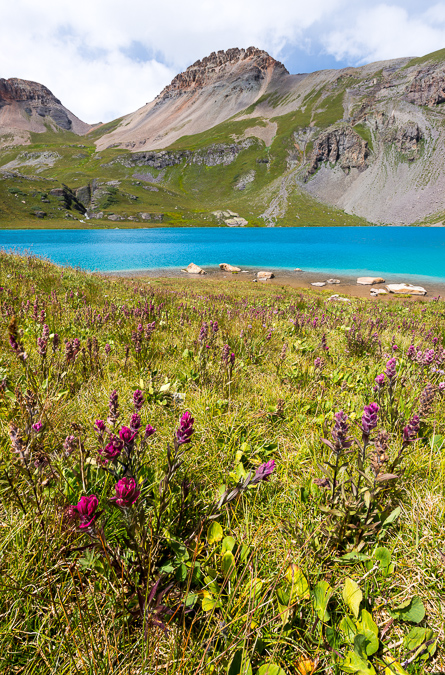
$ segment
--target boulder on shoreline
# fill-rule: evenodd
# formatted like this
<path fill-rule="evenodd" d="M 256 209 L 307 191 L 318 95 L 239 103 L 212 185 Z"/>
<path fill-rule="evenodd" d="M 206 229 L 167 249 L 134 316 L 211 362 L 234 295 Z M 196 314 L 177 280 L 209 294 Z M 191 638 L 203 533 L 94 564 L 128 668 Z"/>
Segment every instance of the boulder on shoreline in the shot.
<path fill-rule="evenodd" d="M 333 279 L 329 279 L 325 282 L 328 284 L 339 284 L 342 282 L 338 279 L 337 279 L 331 278 Z"/>
<path fill-rule="evenodd" d="M 374 297 L 376 297 L 380 295 L 387 295 L 388 293 L 386 290 L 382 289 L 371 289 L 370 291 L 370 295 Z"/>
<path fill-rule="evenodd" d="M 357 279 L 357 284 L 362 285 L 372 285 L 376 284 L 385 283 L 385 279 L 384 279 L 380 277 L 361 277 Z"/>
<path fill-rule="evenodd" d="M 185 268 L 186 269 L 180 270 L 189 274 L 199 274 L 203 275 L 207 273 L 201 268 L 195 264 L 191 263 Z"/>
<path fill-rule="evenodd" d="M 259 280 L 265 280 L 274 278 L 275 276 L 272 272 L 264 271 L 259 271 L 257 274 L 258 281 Z"/>
<path fill-rule="evenodd" d="M 234 273 L 241 272 L 241 268 L 231 265 L 227 263 L 220 263 L 219 266 L 221 270 Z"/>
<path fill-rule="evenodd" d="M 317 287 L 322 287 L 326 285 L 326 282 L 311 282 L 311 285 Z"/>
<path fill-rule="evenodd" d="M 427 293 L 426 289 L 420 286 L 415 286 L 408 283 L 403 283 L 399 284 L 390 284 L 386 286 L 387 290 L 391 293 L 399 294 L 424 295 L 428 294 Z"/>

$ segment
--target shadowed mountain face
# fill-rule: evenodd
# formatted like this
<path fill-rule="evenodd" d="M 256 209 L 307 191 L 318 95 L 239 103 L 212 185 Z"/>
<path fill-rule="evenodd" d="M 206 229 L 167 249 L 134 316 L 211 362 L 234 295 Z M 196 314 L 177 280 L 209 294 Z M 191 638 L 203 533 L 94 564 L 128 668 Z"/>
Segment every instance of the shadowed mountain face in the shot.
<path fill-rule="evenodd" d="M 57 130 L 43 151 L 8 153 L 0 156 L 0 170 L 19 171 L 23 175 L 40 174 L 48 179 L 58 180 L 81 192 L 83 203 L 92 219 L 204 224 L 305 225 L 374 223 L 443 225 L 445 219 L 445 50 L 422 57 L 397 59 L 354 68 L 293 75 L 265 52 L 252 47 L 215 52 L 181 72 L 152 102 L 120 120 L 93 129 L 75 146 L 75 134 L 83 134 L 91 128 L 79 121 L 43 86 L 19 80 L 0 80 L 0 137 L 8 122 L 14 122 L 16 144 L 20 132 Z M 72 134 L 72 146 L 61 144 L 61 132 Z"/>
<path fill-rule="evenodd" d="M 61 101 L 55 97 L 49 89 L 39 83 L 13 78 L 7 80 L 0 78 L 0 137 L 6 138 L 8 142 L 26 143 L 29 139 L 29 135 L 25 132 L 44 132 L 49 129 L 71 131 L 77 134 L 84 134 L 90 130 L 91 126 L 81 121 L 62 105 Z"/>

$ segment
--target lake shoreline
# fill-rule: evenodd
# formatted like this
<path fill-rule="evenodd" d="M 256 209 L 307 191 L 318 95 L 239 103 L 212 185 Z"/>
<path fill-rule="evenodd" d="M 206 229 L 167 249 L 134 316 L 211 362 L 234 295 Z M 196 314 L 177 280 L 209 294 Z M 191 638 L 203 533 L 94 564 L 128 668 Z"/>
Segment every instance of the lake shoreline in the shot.
<path fill-rule="evenodd" d="M 442 281 L 424 277 L 402 275 L 389 274 L 385 276 L 385 283 L 370 286 L 366 286 L 357 284 L 357 276 L 336 271 L 328 274 L 324 272 L 304 271 L 299 272 L 286 269 L 275 269 L 270 267 L 266 269 L 274 274 L 274 278 L 266 281 L 256 281 L 257 286 L 270 285 L 279 287 L 285 285 L 296 289 L 307 290 L 320 290 L 330 295 L 339 294 L 353 297 L 374 299 L 370 294 L 371 288 L 378 289 L 386 289 L 386 285 L 392 283 L 410 283 L 424 287 L 427 292 L 427 296 L 411 296 L 412 298 L 430 300 L 434 297 L 445 297 L 445 279 Z M 187 280 L 193 283 L 208 281 L 216 284 L 222 281 L 228 282 L 253 284 L 257 276 L 257 272 L 264 268 L 251 268 L 239 273 L 232 273 L 224 272 L 217 268 L 211 268 L 207 267 L 205 275 L 183 273 L 180 268 L 174 268 L 99 272 L 105 276 L 115 278 L 144 278 L 150 280 L 168 278 Z M 331 278 L 340 279 L 340 284 L 327 284 L 322 287 L 311 286 L 315 282 L 325 281 Z M 400 295 L 388 293 L 375 299 L 397 299 Z"/>

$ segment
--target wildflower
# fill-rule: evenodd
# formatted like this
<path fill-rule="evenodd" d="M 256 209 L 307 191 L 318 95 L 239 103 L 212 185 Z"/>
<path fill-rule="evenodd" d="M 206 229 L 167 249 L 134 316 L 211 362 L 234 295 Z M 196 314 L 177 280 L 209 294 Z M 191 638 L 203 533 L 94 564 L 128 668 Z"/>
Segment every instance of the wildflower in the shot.
<path fill-rule="evenodd" d="M 39 433 L 43 428 L 43 424 L 40 420 L 32 425 L 32 429 L 37 433 Z"/>
<path fill-rule="evenodd" d="M 118 481 L 118 482 L 115 486 L 116 496 L 111 498 L 110 501 L 115 501 L 116 505 L 123 507 L 128 507 L 134 504 L 140 495 L 140 491 L 134 478 L 130 477 L 131 478 L 124 477 Z"/>
<path fill-rule="evenodd" d="M 176 432 L 176 441 L 178 445 L 182 445 L 191 441 L 191 437 L 194 431 L 193 426 L 194 420 L 191 416 L 190 412 L 186 411 L 182 416 L 180 421 L 180 425 Z"/>
<path fill-rule="evenodd" d="M 434 399 L 435 395 L 435 390 L 434 386 L 430 383 L 428 383 L 422 392 L 419 401 L 419 407 L 418 414 L 420 418 L 424 418 L 430 413 Z"/>
<path fill-rule="evenodd" d="M 440 392 L 444 391 L 445 389 L 445 382 L 440 382 L 438 386 Z"/>
<path fill-rule="evenodd" d="M 385 374 L 383 373 L 376 376 L 378 377 L 374 378 L 378 388 L 379 388 L 383 387 L 385 383 Z"/>
<path fill-rule="evenodd" d="M 396 357 L 393 357 L 388 360 L 386 367 L 385 373 L 391 384 L 392 384 L 395 379 L 396 375 L 396 364 L 397 360 Z"/>
<path fill-rule="evenodd" d="M 144 396 L 142 391 L 138 389 L 133 393 L 133 400 L 134 406 L 137 411 L 140 411 L 144 403 Z"/>
<path fill-rule="evenodd" d="M 235 362 L 235 354 L 232 352 L 230 356 L 230 365 L 233 366 Z"/>
<path fill-rule="evenodd" d="M 370 459 L 371 468 L 373 471 L 376 478 L 381 472 L 383 468 L 388 461 L 388 457 L 387 452 L 389 444 L 389 438 L 388 433 L 384 430 L 380 430 L 377 435 L 374 442 L 374 448 L 375 450 Z"/>
<path fill-rule="evenodd" d="M 230 349 L 229 345 L 225 344 L 222 348 L 221 356 L 221 360 L 226 366 L 229 361 L 230 353 Z"/>
<path fill-rule="evenodd" d="M 418 416 L 414 415 L 408 423 L 408 425 L 404 427 L 403 432 L 403 441 L 405 445 L 416 440 L 419 430 L 420 424 L 420 420 Z"/>
<path fill-rule="evenodd" d="M 105 427 L 105 423 L 103 420 L 97 419 L 94 424 L 94 427 L 95 431 L 101 434 L 105 431 L 106 425 Z"/>
<path fill-rule="evenodd" d="M 130 424 L 130 429 L 135 432 L 138 432 L 140 428 L 141 424 L 141 419 L 139 415 L 134 413 L 131 417 Z"/>
<path fill-rule="evenodd" d="M 56 332 L 53 337 L 53 343 L 52 348 L 53 352 L 56 352 L 58 350 L 60 343 L 60 339 L 58 334 Z"/>
<path fill-rule="evenodd" d="M 149 424 L 148 424 L 145 429 L 145 433 L 144 436 L 145 440 L 146 440 L 153 435 L 156 431 L 156 429 Z"/>
<path fill-rule="evenodd" d="M 99 452 L 102 456 L 106 462 L 114 462 L 121 453 L 123 446 L 123 442 L 119 440 L 116 436 L 112 435 L 109 442 L 105 447 L 106 448 L 99 449 Z"/>
<path fill-rule="evenodd" d="M 270 460 L 262 464 L 258 467 L 252 480 L 250 484 L 253 485 L 257 484 L 262 481 L 267 481 L 272 473 L 274 472 L 275 468 L 275 460 Z"/>
<path fill-rule="evenodd" d="M 326 334 L 323 334 L 322 336 L 321 343 L 321 347 L 324 351 L 329 352 L 329 347 L 327 343 Z"/>
<path fill-rule="evenodd" d="M 111 348 L 109 344 L 107 344 L 109 343 L 105 344 L 104 350 L 107 356 L 110 354 L 111 350 Z"/>
<path fill-rule="evenodd" d="M 49 338 L 50 334 L 50 330 L 47 324 L 44 324 L 42 331 L 42 338 L 47 341 Z"/>
<path fill-rule="evenodd" d="M 362 431 L 365 436 L 369 436 L 370 433 L 377 425 L 379 407 L 376 403 L 372 403 L 364 407 L 364 411 L 362 417 Z"/>
<path fill-rule="evenodd" d="M 112 390 L 109 401 L 109 414 L 107 418 L 107 423 L 111 426 L 115 425 L 119 417 L 119 410 L 118 395 L 116 390 Z"/>
<path fill-rule="evenodd" d="M 348 425 L 348 416 L 342 411 L 340 411 L 335 414 L 336 421 L 332 432 L 332 436 L 334 441 L 334 450 L 337 454 L 343 449 L 348 448 L 352 445 L 352 441 L 348 440 L 349 423 Z"/>
<path fill-rule="evenodd" d="M 124 426 L 120 429 L 119 434 L 119 436 L 124 443 L 124 444 L 128 445 L 132 443 L 137 434 L 137 431 L 125 426 Z M 140 420 L 139 416 L 135 416 L 138 417 Z"/>
<path fill-rule="evenodd" d="M 73 453 L 77 446 L 77 440 L 75 436 L 74 435 L 71 435 L 67 436 L 63 444 L 63 445 L 65 452 L 65 456 L 68 457 Z"/>
<path fill-rule="evenodd" d="M 38 353 L 43 359 L 46 357 L 47 351 L 47 340 L 41 337 L 37 337 L 37 349 Z"/>
<path fill-rule="evenodd" d="M 98 500 L 95 494 L 88 496 L 82 496 L 78 503 L 74 508 L 77 512 L 80 519 L 79 528 L 84 529 L 89 528 L 94 522 L 99 514 L 96 513 L 98 505 Z"/>
<path fill-rule="evenodd" d="M 314 361 L 314 369 L 317 370 L 322 370 L 324 365 L 323 359 L 319 357 L 317 357 Z"/>
<path fill-rule="evenodd" d="M 208 335 L 208 324 L 205 322 L 204 322 L 201 327 L 198 339 L 201 344 L 205 341 Z"/>

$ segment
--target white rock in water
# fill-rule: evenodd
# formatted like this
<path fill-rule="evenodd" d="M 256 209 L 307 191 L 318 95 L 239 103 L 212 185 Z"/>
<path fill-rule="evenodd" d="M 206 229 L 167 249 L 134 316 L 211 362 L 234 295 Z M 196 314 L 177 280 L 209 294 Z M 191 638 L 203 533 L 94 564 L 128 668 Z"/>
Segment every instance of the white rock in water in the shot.
<path fill-rule="evenodd" d="M 331 284 L 339 284 L 341 283 L 339 279 L 328 279 L 326 282 L 326 283 Z"/>
<path fill-rule="evenodd" d="M 222 264 L 219 264 L 220 269 L 227 272 L 241 272 L 241 268 L 225 263 L 220 263 Z"/>
<path fill-rule="evenodd" d="M 180 271 L 185 272 L 189 274 L 200 274 L 202 275 L 207 273 L 201 268 L 195 264 L 194 263 L 190 263 L 185 269 Z"/>
<path fill-rule="evenodd" d="M 385 279 L 384 279 L 380 277 L 361 277 L 357 279 L 357 284 L 362 285 L 372 285 L 376 284 L 385 283 Z"/>
<path fill-rule="evenodd" d="M 261 271 L 257 273 L 257 278 L 266 280 L 269 279 L 274 278 L 275 275 L 271 272 L 265 271 Z"/>
<path fill-rule="evenodd" d="M 427 290 L 420 286 L 416 286 L 406 283 L 401 284 L 390 284 L 386 286 L 387 290 L 391 293 L 400 294 L 423 295 L 427 295 Z"/>
<path fill-rule="evenodd" d="M 311 285 L 314 286 L 318 287 L 322 287 L 326 285 L 326 282 L 312 282 Z"/>

